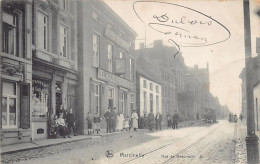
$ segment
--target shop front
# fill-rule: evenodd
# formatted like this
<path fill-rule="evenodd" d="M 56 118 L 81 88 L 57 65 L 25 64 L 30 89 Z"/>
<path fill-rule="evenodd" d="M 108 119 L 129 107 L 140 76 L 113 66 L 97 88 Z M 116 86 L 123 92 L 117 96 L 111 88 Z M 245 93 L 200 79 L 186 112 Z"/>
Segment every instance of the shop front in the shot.
<path fill-rule="evenodd" d="M 104 70 L 100 69 L 98 69 L 98 74 L 97 79 L 92 77 L 91 82 L 90 104 L 90 112 L 93 114 L 98 113 L 102 118 L 108 107 L 115 108 L 116 113 L 123 112 L 125 119 L 127 116 L 131 116 L 131 114 L 134 109 L 134 100 L 135 94 L 134 87 L 134 83 Z M 105 122 L 101 124 L 101 128 L 105 128 Z"/>
<path fill-rule="evenodd" d="M 76 96 L 77 74 L 71 73 L 64 69 L 59 69 L 53 66 L 48 66 L 46 68 L 44 64 L 38 63 L 37 67 L 33 67 L 32 86 L 32 129 L 32 139 L 35 140 L 41 139 L 45 139 L 49 137 L 49 126 L 50 120 L 55 116 L 53 115 L 58 115 L 61 104 L 65 110 L 71 107 L 73 108 L 73 113 L 76 114 L 77 105 L 76 100 Z"/>

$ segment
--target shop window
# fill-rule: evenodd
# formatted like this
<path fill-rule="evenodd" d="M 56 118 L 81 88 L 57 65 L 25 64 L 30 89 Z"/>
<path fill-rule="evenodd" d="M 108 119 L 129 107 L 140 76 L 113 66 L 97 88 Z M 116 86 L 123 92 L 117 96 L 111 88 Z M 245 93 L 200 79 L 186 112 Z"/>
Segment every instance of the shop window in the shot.
<path fill-rule="evenodd" d="M 18 39 L 18 34 L 17 17 L 18 19 L 17 15 L 13 14 L 12 15 L 7 13 L 3 12 L 2 21 L 3 19 L 2 28 L 2 51 L 9 54 L 13 55 L 18 56 L 18 47 L 17 43 Z"/>
<path fill-rule="evenodd" d="M 48 20 L 48 17 L 44 14 L 40 12 L 38 12 L 38 46 L 39 48 L 47 50 L 48 30 L 47 32 L 48 28 L 47 24 Z"/>
<path fill-rule="evenodd" d="M 60 25 L 60 54 L 59 52 L 60 56 L 61 56 L 66 58 L 68 53 L 68 28 L 62 25 Z"/>
<path fill-rule="evenodd" d="M 108 71 L 111 72 L 112 72 L 113 62 L 113 46 L 110 44 L 108 44 Z"/>
<path fill-rule="evenodd" d="M 94 67 L 98 67 L 99 65 L 99 36 L 95 34 L 93 34 L 93 65 Z"/>
<path fill-rule="evenodd" d="M 17 101 L 17 85 L 16 83 L 3 81 L 3 88 L 2 107 L 2 124 L 3 128 L 8 127 L 17 127 L 18 116 L 17 115 L 17 106 L 18 108 Z"/>
<path fill-rule="evenodd" d="M 32 86 L 33 90 L 32 101 L 32 116 L 35 117 L 46 117 L 47 112 L 49 112 L 50 94 L 50 84 L 49 82 L 38 79 L 33 79 L 33 83 Z"/>

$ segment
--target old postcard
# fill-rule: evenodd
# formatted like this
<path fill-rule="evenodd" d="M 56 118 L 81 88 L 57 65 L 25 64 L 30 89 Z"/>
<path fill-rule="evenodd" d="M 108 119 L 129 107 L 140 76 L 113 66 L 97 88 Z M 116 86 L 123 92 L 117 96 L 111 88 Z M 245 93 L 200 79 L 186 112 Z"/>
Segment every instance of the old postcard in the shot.
<path fill-rule="evenodd" d="M 260 108 L 259 102 L 260 94 L 260 30 L 260 2 L 256 0 L 187 0 L 0 0 L 0 35 L 1 39 L 0 50 L 0 99 L 1 163 L 76 164 L 80 163 L 101 164 L 122 164 L 129 163 L 166 164 L 215 163 L 219 164 L 242 163 L 259 164 Z"/>

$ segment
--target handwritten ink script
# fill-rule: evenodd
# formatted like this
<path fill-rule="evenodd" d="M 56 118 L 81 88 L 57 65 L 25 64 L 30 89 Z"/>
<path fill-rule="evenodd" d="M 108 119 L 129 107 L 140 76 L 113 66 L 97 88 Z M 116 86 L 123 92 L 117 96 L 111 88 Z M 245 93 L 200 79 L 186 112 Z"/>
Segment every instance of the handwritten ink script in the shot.
<path fill-rule="evenodd" d="M 199 11 L 183 6 L 176 4 L 164 2 L 144 1 L 136 1 L 133 5 L 134 10 L 139 19 L 149 27 L 154 30 L 162 34 L 168 41 L 170 43 L 177 47 L 179 52 L 180 48 L 178 47 L 197 47 L 208 46 L 220 43 L 225 41 L 229 39 L 231 35 L 230 31 L 222 24 L 218 21 L 211 17 Z"/>

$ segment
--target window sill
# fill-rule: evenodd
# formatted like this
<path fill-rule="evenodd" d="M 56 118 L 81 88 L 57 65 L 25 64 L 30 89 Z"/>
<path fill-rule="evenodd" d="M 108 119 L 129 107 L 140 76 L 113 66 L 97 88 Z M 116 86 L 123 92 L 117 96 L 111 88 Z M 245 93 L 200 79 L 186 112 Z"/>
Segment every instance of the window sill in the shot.
<path fill-rule="evenodd" d="M 32 62 L 31 61 L 24 58 L 19 57 L 9 54 L 2 52 L 1 53 L 0 52 L 1 56 L 7 58 L 19 61 L 20 62 L 22 62 L 28 64 L 32 64 Z"/>

